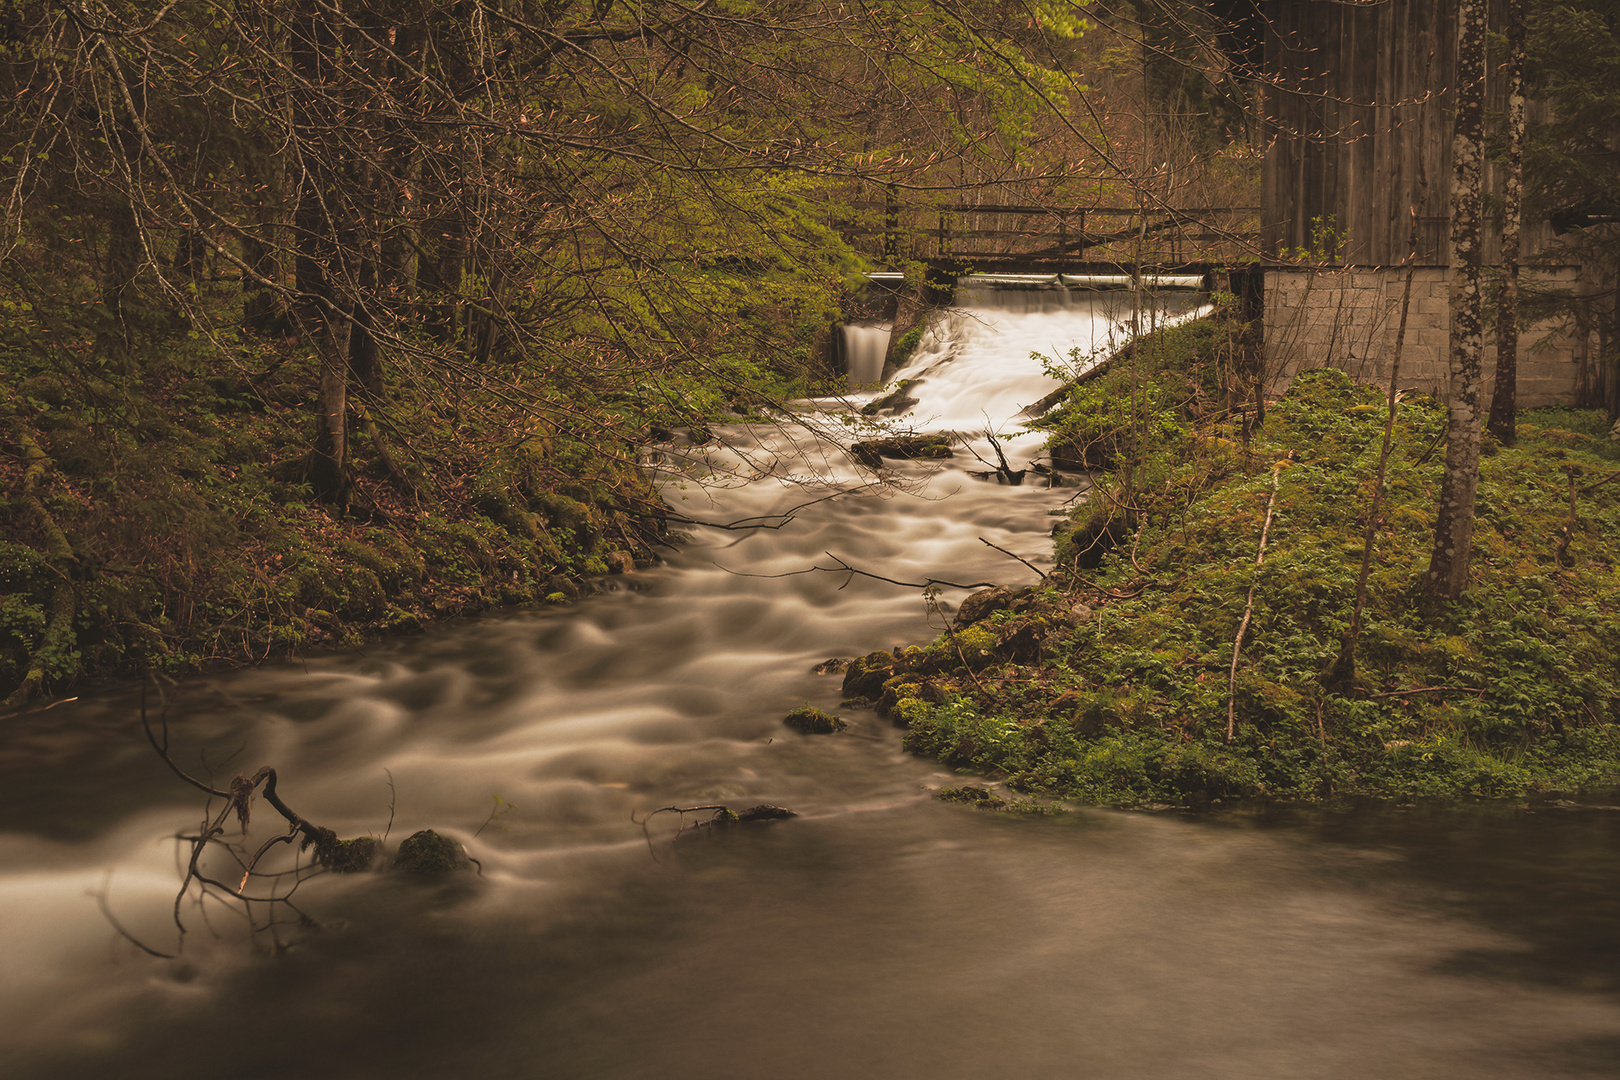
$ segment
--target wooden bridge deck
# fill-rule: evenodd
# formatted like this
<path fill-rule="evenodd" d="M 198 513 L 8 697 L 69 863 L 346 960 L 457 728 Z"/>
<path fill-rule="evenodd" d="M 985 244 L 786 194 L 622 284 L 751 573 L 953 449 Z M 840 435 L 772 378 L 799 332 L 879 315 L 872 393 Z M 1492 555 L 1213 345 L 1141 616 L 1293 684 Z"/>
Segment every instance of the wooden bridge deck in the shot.
<path fill-rule="evenodd" d="M 1132 265 L 1174 266 L 1244 264 L 1259 257 L 1260 226 L 1258 206 L 1206 207 L 1166 210 L 1119 207 L 1067 207 L 993 204 L 905 205 L 874 200 L 855 203 L 856 219 L 841 224 L 841 230 L 863 254 L 891 268 L 912 260 L 949 270 L 1081 272 L 1103 266 Z"/>

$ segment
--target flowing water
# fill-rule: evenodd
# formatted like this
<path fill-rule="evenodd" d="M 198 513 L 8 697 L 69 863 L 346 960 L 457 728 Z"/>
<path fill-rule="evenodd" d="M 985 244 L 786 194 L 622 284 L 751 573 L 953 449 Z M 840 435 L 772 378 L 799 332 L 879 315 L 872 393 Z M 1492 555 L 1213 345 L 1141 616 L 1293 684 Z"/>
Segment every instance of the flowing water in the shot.
<path fill-rule="evenodd" d="M 1620 808 L 1603 804 L 1311 810 L 1237 808 L 1194 814 L 1081 810 L 1056 818 L 1012 818 L 937 802 L 930 792 L 961 779 L 901 752 L 898 732 L 872 713 L 843 711 L 851 729 L 830 737 L 796 736 L 779 720 L 805 701 L 837 710 L 840 678 L 811 672 L 818 661 L 930 638 L 943 618 L 916 586 L 925 580 L 1026 582 L 1034 573 L 989 545 L 1042 565 L 1051 517 L 1075 488 L 985 483 L 972 452 L 945 463 L 887 462 L 882 485 L 817 432 L 843 428 L 844 402 L 818 402 L 806 422 L 735 428 L 667 473 L 669 501 L 694 521 L 781 525 L 754 529 L 699 526 L 666 563 L 574 607 L 499 614 L 367 650 L 186 683 L 169 709 L 176 760 L 218 779 L 273 763 L 292 807 L 343 835 L 436 829 L 465 843 L 483 870 L 432 883 L 384 875 L 311 878 L 297 898 L 321 926 L 250 935 L 230 904 L 186 905 L 184 958 L 152 959 L 112 929 L 97 896 L 133 938 L 172 952 L 178 832 L 195 829 L 203 808 L 143 743 L 131 692 L 113 692 L 10 721 L 0 758 L 0 1075 L 8 1078 L 145 1077 L 1070 1077 L 1562 1077 L 1620 1073 Z M 1014 469 L 1039 447 L 1011 418 L 1056 385 L 1029 354 L 1103 345 L 1122 315 L 1103 300 L 1047 291 L 960 312 L 926 340 L 906 377 L 921 378 L 909 424 L 968 433 L 980 457 L 994 457 L 984 432 L 998 432 Z M 652 808 L 717 803 L 791 807 L 795 820 L 681 834 L 676 814 L 634 824 Z M 947 587 L 934 600 L 948 608 L 965 594 Z"/>

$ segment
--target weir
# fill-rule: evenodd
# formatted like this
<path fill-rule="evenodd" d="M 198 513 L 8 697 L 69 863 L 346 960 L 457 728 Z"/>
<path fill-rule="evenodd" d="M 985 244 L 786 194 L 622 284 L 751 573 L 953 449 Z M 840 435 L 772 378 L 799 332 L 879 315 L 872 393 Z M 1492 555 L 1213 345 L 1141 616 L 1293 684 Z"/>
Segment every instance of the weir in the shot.
<path fill-rule="evenodd" d="M 1188 310 L 1207 289 L 1207 276 L 1192 274 L 1106 274 L 990 273 L 959 276 L 950 290 L 951 306 L 924 315 L 925 321 L 949 323 L 959 312 L 976 310 L 1024 314 L 1073 312 L 1068 326 L 1015 328 L 1003 315 L 997 317 L 996 335 L 1007 342 L 1027 332 L 1056 359 L 1065 359 L 1073 348 L 1095 349 L 1119 341 L 1136 311 L 1149 330 L 1165 312 Z M 870 389 L 885 380 L 884 363 L 893 323 L 867 321 L 839 326 L 838 364 L 852 390 Z M 904 284 L 900 275 L 881 273 L 868 276 L 874 286 L 891 290 Z M 1140 289 L 1140 304 L 1133 298 Z"/>

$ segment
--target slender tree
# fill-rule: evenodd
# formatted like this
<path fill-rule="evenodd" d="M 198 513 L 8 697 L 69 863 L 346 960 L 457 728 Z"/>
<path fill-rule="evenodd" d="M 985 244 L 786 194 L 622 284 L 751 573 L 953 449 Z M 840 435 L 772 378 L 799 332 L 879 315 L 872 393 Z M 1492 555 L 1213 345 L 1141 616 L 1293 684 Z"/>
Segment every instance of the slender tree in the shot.
<path fill-rule="evenodd" d="M 1508 0 L 1507 55 L 1508 106 L 1503 188 L 1502 279 L 1499 298 L 1495 378 L 1487 430 L 1502 445 L 1511 446 L 1516 440 L 1516 410 L 1520 241 L 1523 182 L 1523 149 L 1525 133 L 1525 103 L 1524 74 L 1526 31 L 1525 0 Z"/>
<path fill-rule="evenodd" d="M 1483 175 L 1484 88 L 1486 69 L 1486 0 L 1458 0 L 1457 79 L 1452 154 L 1450 273 L 1450 380 L 1448 402 L 1447 450 L 1430 564 L 1424 587 L 1437 596 L 1455 600 L 1467 589 L 1481 447 L 1482 350 L 1481 225 Z"/>

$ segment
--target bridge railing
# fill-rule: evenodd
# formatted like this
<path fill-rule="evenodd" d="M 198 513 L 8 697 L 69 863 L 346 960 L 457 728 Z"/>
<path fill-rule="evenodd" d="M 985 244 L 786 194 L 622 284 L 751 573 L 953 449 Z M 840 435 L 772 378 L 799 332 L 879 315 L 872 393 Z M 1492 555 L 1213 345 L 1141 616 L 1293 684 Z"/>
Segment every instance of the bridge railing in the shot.
<path fill-rule="evenodd" d="M 862 254 L 891 266 L 910 260 L 985 268 L 1011 266 L 1059 270 L 1069 266 L 1100 263 L 1180 264 L 1246 262 L 1259 256 L 1259 206 L 1197 207 L 1170 210 L 1135 207 L 1067 207 L 995 204 L 908 205 L 880 199 L 854 202 L 854 217 L 839 227 Z"/>

